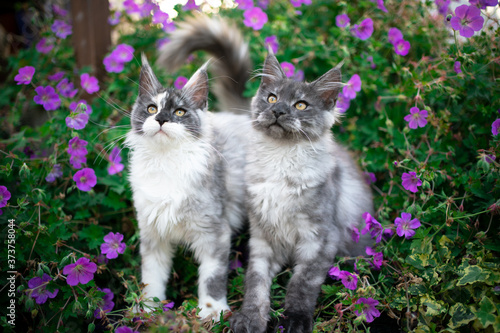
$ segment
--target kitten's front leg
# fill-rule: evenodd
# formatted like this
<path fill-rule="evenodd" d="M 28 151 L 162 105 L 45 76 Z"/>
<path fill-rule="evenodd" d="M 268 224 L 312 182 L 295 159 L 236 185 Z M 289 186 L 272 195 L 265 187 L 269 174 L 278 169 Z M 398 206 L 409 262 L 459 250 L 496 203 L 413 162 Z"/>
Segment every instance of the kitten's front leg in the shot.
<path fill-rule="evenodd" d="M 154 296 L 161 300 L 165 300 L 166 294 L 166 286 L 168 282 L 169 276 L 171 270 L 175 247 L 168 241 L 164 239 L 160 241 L 155 236 L 147 235 L 141 230 L 141 241 L 140 250 L 142 262 L 141 268 L 142 276 L 141 282 L 145 285 L 143 292 L 144 296 L 148 299 L 144 310 L 148 312 L 153 310 L 152 307 L 156 307 L 160 304 L 153 301 Z M 136 307 L 136 312 L 139 312 Z"/>
<path fill-rule="evenodd" d="M 244 301 L 240 311 L 234 314 L 230 320 L 231 328 L 235 333 L 260 333 L 266 331 L 270 308 L 270 289 L 273 278 L 279 270 L 280 266 L 274 256 L 273 250 L 269 243 L 262 237 L 252 235 L 250 239 L 250 261 L 246 272 Z"/>
<path fill-rule="evenodd" d="M 285 300 L 285 307 L 284 318 L 281 319 L 277 327 L 276 332 L 281 332 L 278 328 L 283 327 L 282 332 L 290 333 L 310 333 L 313 329 L 313 316 L 318 296 L 323 282 L 331 265 L 332 257 L 320 254 L 313 260 L 308 260 L 297 264 L 294 269 L 294 273 L 287 287 L 287 294 Z"/>

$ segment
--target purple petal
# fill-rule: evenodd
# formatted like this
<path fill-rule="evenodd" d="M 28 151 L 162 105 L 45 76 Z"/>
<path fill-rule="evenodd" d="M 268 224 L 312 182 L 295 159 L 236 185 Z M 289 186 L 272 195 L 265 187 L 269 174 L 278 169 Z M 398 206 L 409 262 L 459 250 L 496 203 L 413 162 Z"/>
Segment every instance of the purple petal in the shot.
<path fill-rule="evenodd" d="M 465 5 L 461 5 L 455 9 L 455 13 L 456 17 L 460 18 L 461 19 L 465 18 L 466 15 L 468 11 L 469 7 L 470 6 Z"/>
<path fill-rule="evenodd" d="M 461 19 L 457 17 L 452 17 L 450 21 L 450 24 L 453 29 L 459 31 L 462 27 L 461 23 Z"/>
<path fill-rule="evenodd" d="M 473 29 L 474 31 L 478 31 L 482 29 L 483 27 L 484 22 L 484 18 L 481 16 L 479 16 L 472 18 L 470 22 L 469 20 L 468 27 L 469 27 Z"/>
<path fill-rule="evenodd" d="M 463 37 L 469 38 L 473 36 L 474 34 L 474 30 L 471 28 L 467 26 L 465 26 L 460 29 L 460 35 Z"/>

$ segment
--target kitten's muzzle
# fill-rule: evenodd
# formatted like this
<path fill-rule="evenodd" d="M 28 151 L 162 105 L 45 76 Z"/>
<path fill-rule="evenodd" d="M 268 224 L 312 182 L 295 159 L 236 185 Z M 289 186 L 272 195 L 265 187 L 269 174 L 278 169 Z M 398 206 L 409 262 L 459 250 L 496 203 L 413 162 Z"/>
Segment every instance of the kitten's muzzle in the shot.
<path fill-rule="evenodd" d="M 169 122 L 170 119 L 169 118 L 165 113 L 159 113 L 155 118 L 155 120 L 159 123 L 160 127 L 166 122 Z"/>
<path fill-rule="evenodd" d="M 280 102 L 276 104 L 271 111 L 277 120 L 280 116 L 288 114 L 289 106 L 284 103 Z"/>

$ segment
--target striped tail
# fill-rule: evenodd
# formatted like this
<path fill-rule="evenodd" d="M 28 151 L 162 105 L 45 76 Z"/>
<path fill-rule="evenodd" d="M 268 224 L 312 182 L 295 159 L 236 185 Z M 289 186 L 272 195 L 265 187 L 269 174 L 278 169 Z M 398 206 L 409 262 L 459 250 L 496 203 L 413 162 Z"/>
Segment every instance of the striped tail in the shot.
<path fill-rule="evenodd" d="M 175 31 L 170 34 L 170 41 L 160 49 L 157 63 L 163 66 L 168 70 L 173 71 L 183 65 L 190 54 L 198 50 L 204 50 L 213 55 L 215 59 L 210 68 L 215 77 L 215 83 L 212 90 L 220 103 L 219 107 L 223 110 L 239 113 L 249 109 L 249 99 L 243 97 L 246 82 L 248 81 L 252 65 L 249 54 L 248 45 L 244 40 L 242 34 L 236 26 L 219 17 L 212 18 L 200 13 L 195 13 L 195 15 L 180 23 Z"/>

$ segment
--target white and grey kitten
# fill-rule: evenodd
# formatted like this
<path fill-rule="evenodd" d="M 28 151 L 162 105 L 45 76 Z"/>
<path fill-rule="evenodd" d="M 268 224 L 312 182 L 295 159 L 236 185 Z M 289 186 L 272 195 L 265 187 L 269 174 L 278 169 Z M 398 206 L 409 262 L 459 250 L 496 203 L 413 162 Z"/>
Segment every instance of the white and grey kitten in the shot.
<path fill-rule="evenodd" d="M 229 310 L 226 298 L 227 275 L 232 231 L 239 229 L 246 220 L 244 172 L 246 136 L 249 118 L 227 113 L 212 113 L 207 111 L 208 87 L 208 77 L 204 66 L 194 74 L 183 89 L 163 88 L 143 55 L 139 94 L 133 107 L 131 119 L 132 129 L 128 134 L 126 142 L 131 149 L 130 160 L 130 179 L 140 232 L 140 251 L 142 259 L 142 280 L 145 296 L 150 300 L 155 297 L 164 300 L 173 258 L 177 245 L 184 245 L 193 251 L 194 257 L 199 264 L 198 298 L 201 317 L 211 316 L 217 319 L 221 311 Z M 157 305 L 150 301 L 149 305 Z"/>
<path fill-rule="evenodd" d="M 261 85 L 252 102 L 253 131 L 245 170 L 248 189 L 248 201 L 250 225 L 250 259 L 246 274 L 244 301 L 240 311 L 231 317 L 231 327 L 235 333 L 249 332 L 254 333 L 265 332 L 270 310 L 270 289 L 273 277 L 285 266 L 293 267 L 293 274 L 287 287 L 284 317 L 278 325 L 283 327 L 285 332 L 299 333 L 312 331 L 315 305 L 322 284 L 337 255 L 363 255 L 363 243 L 353 243 L 351 236 L 351 227 L 357 227 L 363 221 L 362 214 L 373 210 L 372 195 L 355 163 L 344 148 L 334 142 L 330 129 L 339 116 L 335 109 L 336 99 L 342 85 L 340 69 L 334 68 L 312 83 L 299 82 L 286 78 L 276 57 L 270 52 L 265 62 Z"/>

